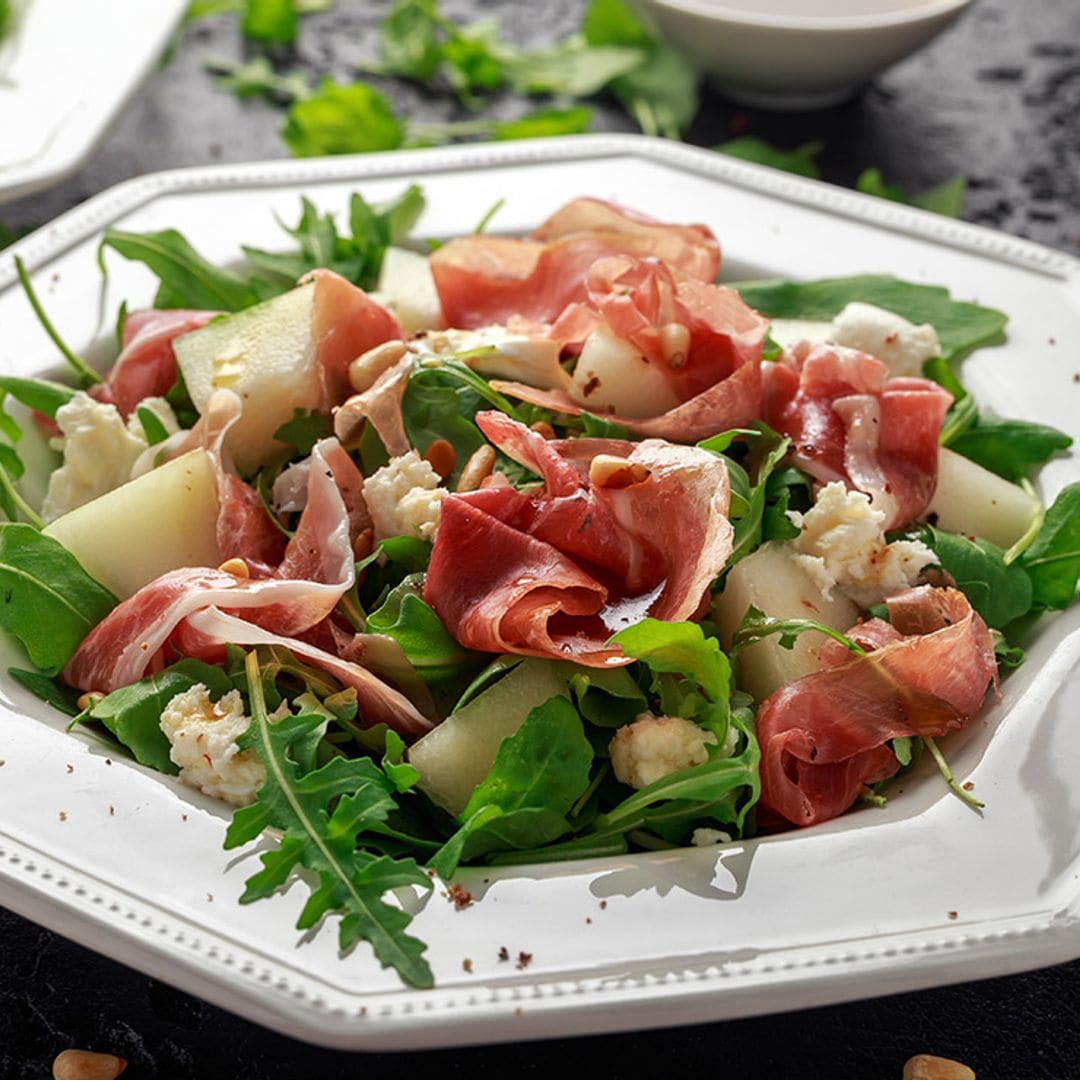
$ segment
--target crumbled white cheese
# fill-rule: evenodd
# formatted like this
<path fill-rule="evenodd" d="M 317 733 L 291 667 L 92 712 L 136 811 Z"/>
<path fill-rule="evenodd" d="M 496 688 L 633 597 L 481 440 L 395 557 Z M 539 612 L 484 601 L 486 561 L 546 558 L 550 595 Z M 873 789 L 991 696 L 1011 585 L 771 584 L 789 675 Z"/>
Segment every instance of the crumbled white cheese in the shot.
<path fill-rule="evenodd" d="M 700 727 L 689 720 L 675 716 L 656 716 L 649 712 L 643 712 L 630 724 L 619 729 L 609 745 L 613 769 L 617 780 L 638 790 L 676 771 L 704 763 L 708 758 L 707 745 L 716 745 L 716 735 Z"/>
<path fill-rule="evenodd" d="M 733 838 L 728 832 L 711 828 L 701 827 L 693 830 L 690 842 L 692 846 L 699 847 L 713 846 L 731 842 Z"/>
<path fill-rule="evenodd" d="M 887 365 L 892 376 L 918 376 L 925 361 L 941 354 L 941 348 L 937 333 L 931 324 L 915 325 L 895 313 L 868 303 L 854 302 L 848 304 L 836 317 L 832 323 L 830 337 L 836 345 L 857 349 L 880 359 Z"/>
<path fill-rule="evenodd" d="M 265 769 L 257 754 L 249 750 L 239 750 L 236 740 L 250 725 L 250 719 L 244 712 L 242 700 L 238 691 L 232 690 L 215 703 L 211 701 L 207 687 L 200 683 L 172 698 L 161 714 L 160 725 L 170 744 L 170 758 L 180 769 L 180 779 L 191 786 L 236 806 L 252 804 L 265 779 Z"/>
<path fill-rule="evenodd" d="M 438 522 L 442 500 L 448 492 L 440 484 L 440 478 L 429 462 L 421 458 L 415 449 L 396 457 L 365 480 L 363 492 L 373 522 L 376 540 L 399 535 L 408 535 L 425 539 L 431 539 Z"/>
<path fill-rule="evenodd" d="M 863 607 L 868 607 L 913 585 L 923 569 L 936 561 L 934 553 L 919 541 L 886 542 L 883 528 L 884 512 L 872 508 L 868 495 L 857 491 L 847 491 L 841 482 L 833 482 L 821 489 L 814 505 L 805 515 L 793 512 L 788 515 L 801 531 L 799 536 L 791 541 L 795 559 L 814 579 L 827 599 L 831 599 L 834 586 Z"/>
<path fill-rule="evenodd" d="M 147 447 L 147 438 L 137 413 L 132 413 L 126 425 L 115 405 L 98 402 L 80 390 L 57 411 L 55 419 L 63 437 L 54 444 L 63 451 L 63 464 L 51 474 L 42 509 L 42 515 L 47 523 L 129 481 L 136 463 Z M 163 398 L 148 398 L 139 404 L 155 414 L 170 434 L 179 429 L 170 405 Z"/>

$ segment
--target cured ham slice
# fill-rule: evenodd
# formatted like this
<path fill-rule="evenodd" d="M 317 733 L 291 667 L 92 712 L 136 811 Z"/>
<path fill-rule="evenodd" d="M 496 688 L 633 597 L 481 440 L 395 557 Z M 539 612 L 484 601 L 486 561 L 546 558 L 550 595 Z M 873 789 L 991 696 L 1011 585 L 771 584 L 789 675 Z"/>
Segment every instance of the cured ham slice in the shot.
<path fill-rule="evenodd" d="M 385 723 L 407 739 L 415 739 L 435 726 L 404 694 L 384 682 L 371 670 L 304 641 L 265 629 L 211 606 L 192 614 L 187 620 L 189 629 L 197 635 L 204 648 L 229 644 L 248 646 L 268 645 L 286 648 L 300 658 L 331 675 L 346 687 L 355 689 L 361 721 L 365 727 Z"/>
<path fill-rule="evenodd" d="M 124 321 L 121 353 L 102 384 L 92 388 L 91 393 L 98 400 L 116 405 L 121 414 L 127 418 L 146 397 L 165 396 L 176 382 L 177 366 L 172 344 L 175 338 L 203 326 L 218 314 L 212 311 L 178 310 L 148 310 L 129 313 Z"/>
<path fill-rule="evenodd" d="M 482 431 L 502 452 L 543 476 L 544 491 L 527 495 L 505 485 L 445 498 L 423 595 L 460 643 L 474 649 L 568 659 L 593 667 L 628 663 L 620 651 L 605 644 L 614 632 L 647 616 L 674 621 L 694 617 L 709 583 L 720 573 L 731 550 L 732 528 L 726 516 L 729 498 L 728 471 L 713 454 L 652 439 L 634 445 L 617 440 L 548 440 L 495 411 L 476 415 Z"/>
<path fill-rule="evenodd" d="M 345 445 L 354 446 L 360 437 L 365 421 L 372 425 L 390 456 L 395 457 L 407 453 L 411 447 L 405 431 L 402 415 L 402 402 L 412 368 L 412 357 L 407 354 L 380 375 L 368 390 L 350 396 L 334 413 L 334 429 L 337 436 Z"/>
<path fill-rule="evenodd" d="M 602 260 L 591 266 L 587 278 L 588 300 L 568 309 L 549 332 L 561 341 L 587 336 L 574 376 L 574 395 L 562 390 L 542 390 L 499 380 L 492 384 L 503 393 L 575 416 L 584 409 L 602 414 L 638 435 L 691 442 L 759 418 L 761 403 L 760 360 L 767 322 L 745 304 L 734 290 L 690 279 L 677 279 L 665 265 L 621 256 Z M 606 403 L 626 394 L 625 385 L 648 376 L 647 405 L 660 402 L 660 415 L 624 414 Z M 598 340 L 614 339 L 632 346 L 628 353 L 605 351 L 601 368 L 589 346 L 598 334 Z M 665 400 L 679 403 L 663 410 Z"/>
<path fill-rule="evenodd" d="M 346 279 L 330 270 L 316 269 L 301 279 L 300 284 L 312 280 L 316 283 L 312 314 L 311 338 L 316 344 L 323 405 L 326 410 L 342 401 L 349 394 L 348 369 L 353 360 L 383 342 L 404 338 L 405 334 L 395 316 Z"/>
<path fill-rule="evenodd" d="M 348 456 L 335 453 L 332 439 L 313 448 L 307 505 L 277 573 L 272 577 L 252 579 L 209 568 L 180 568 L 163 575 L 117 606 L 82 642 L 64 669 L 63 678 L 74 687 L 108 692 L 138 680 L 157 662 L 159 655 L 189 616 L 212 605 L 244 614 L 246 619 L 288 637 L 302 633 L 325 619 L 354 580 L 355 567 L 349 533 L 349 512 L 334 480 L 335 471 L 346 473 L 345 462 L 355 471 Z"/>
<path fill-rule="evenodd" d="M 793 462 L 822 484 L 837 480 L 870 495 L 873 506 L 886 514 L 885 529 L 897 528 L 917 518 L 928 506 L 937 484 L 938 439 L 942 422 L 953 397 L 939 385 L 923 378 L 891 378 L 884 362 L 855 350 L 828 345 L 800 345 L 782 362 L 766 365 L 763 374 L 764 420 L 792 440 Z"/>
<path fill-rule="evenodd" d="M 719 247 L 711 231 L 702 226 L 669 226 L 602 200 L 577 199 L 555 213 L 526 240 L 484 235 L 453 239 L 430 256 L 430 265 L 447 324 L 464 329 L 495 323 L 506 323 L 515 315 L 540 323 L 553 322 L 568 305 L 586 299 L 585 275 L 596 260 L 616 254 L 658 258 L 682 276 L 709 282 L 715 280 L 720 261 Z"/>
<path fill-rule="evenodd" d="M 855 659 L 839 645 L 822 649 L 822 663 L 833 665 L 779 689 L 762 704 L 757 715 L 757 735 L 761 748 L 762 807 L 796 825 L 811 825 L 840 815 L 854 803 L 863 786 L 893 776 L 900 766 L 886 741 L 899 737 L 936 737 L 963 727 L 978 712 L 997 671 L 992 638 L 984 622 L 959 590 L 921 586 L 887 600 L 890 623 L 874 620 L 849 632 L 852 637 L 874 651 Z"/>

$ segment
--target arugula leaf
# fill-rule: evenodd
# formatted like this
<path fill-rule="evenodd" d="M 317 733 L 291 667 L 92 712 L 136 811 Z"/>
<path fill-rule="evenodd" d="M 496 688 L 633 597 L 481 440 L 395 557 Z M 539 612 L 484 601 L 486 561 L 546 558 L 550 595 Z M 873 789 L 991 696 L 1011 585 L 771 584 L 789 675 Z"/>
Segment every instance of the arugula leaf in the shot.
<path fill-rule="evenodd" d="M 23 644 L 33 664 L 40 669 L 53 672 L 62 668 L 83 638 L 116 604 L 116 598 L 86 574 L 73 555 L 57 541 L 22 523 L 0 523 L 0 628 L 13 635 Z"/>
<path fill-rule="evenodd" d="M 317 410 L 307 410 L 296 408 L 291 419 L 279 427 L 273 434 L 273 438 L 293 447 L 301 455 L 308 455 L 316 443 L 332 433 L 332 424 L 328 416 Z"/>
<path fill-rule="evenodd" d="M 154 304 L 158 307 L 191 308 L 235 312 L 256 303 L 260 298 L 247 281 L 237 273 L 219 267 L 202 257 L 176 229 L 147 233 L 133 233 L 109 227 L 105 231 L 102 248 L 111 247 L 125 258 L 145 263 L 161 282 Z"/>
<path fill-rule="evenodd" d="M 19 282 L 42 328 L 63 357 L 75 371 L 79 379 L 80 386 L 86 387 L 102 381 L 102 376 L 91 368 L 64 342 L 48 317 L 32 285 L 29 274 L 21 258 L 16 255 L 14 261 Z"/>
<path fill-rule="evenodd" d="M 1057 452 L 1068 448 L 1074 443 L 1070 436 L 1052 427 L 1028 421 L 999 419 L 977 415 L 973 424 L 953 437 L 947 444 L 955 451 L 1008 480 L 1015 482 L 1029 477 L 1034 469 L 1046 461 Z"/>
<path fill-rule="evenodd" d="M 566 109 L 537 109 L 513 120 L 492 122 L 491 138 L 501 141 L 520 139 L 543 138 L 557 135 L 580 134 L 590 131 L 593 112 L 589 107 L 580 106 Z"/>
<path fill-rule="evenodd" d="M 575 665 L 569 684 L 575 702 L 581 715 L 592 724 L 604 728 L 618 727 L 631 721 L 647 707 L 646 697 L 625 668 L 599 669 L 585 669 Z"/>
<path fill-rule="evenodd" d="M 405 127 L 395 115 L 388 99 L 368 84 L 358 81 L 344 86 L 327 76 L 309 97 L 294 102 L 289 109 L 280 134 L 293 156 L 306 157 L 333 154 L 394 150 L 402 146 L 405 140 Z"/>
<path fill-rule="evenodd" d="M 1041 531 L 1020 558 L 1020 564 L 1026 571 L 1032 584 L 1032 606 L 1038 609 L 1064 609 L 1075 599 L 1080 570 L 1080 483 L 1072 483 L 1062 490 L 1046 513 Z"/>
<path fill-rule="evenodd" d="M 685 676 L 691 689 L 701 691 L 710 702 L 726 705 L 730 692 L 730 665 L 717 640 L 705 636 L 699 624 L 690 622 L 667 622 L 650 618 L 618 632 L 611 640 L 627 655 L 644 662 L 655 675 L 671 673 Z M 674 699 L 662 703 L 665 710 L 678 713 L 681 702 Z M 670 692 L 669 684 L 654 680 L 662 695 Z"/>
<path fill-rule="evenodd" d="M 630 439 L 630 432 L 625 426 L 615 422 L 604 416 L 582 410 L 580 414 L 583 436 L 592 437 L 618 439 Z"/>
<path fill-rule="evenodd" d="M 635 120 L 644 133 L 678 139 L 698 110 L 698 73 L 682 54 L 652 36 L 624 0 L 591 0 L 583 18 L 582 31 L 587 44 L 594 47 L 612 46 L 642 50 L 645 55 L 641 64 L 611 81 L 608 88 Z"/>
<path fill-rule="evenodd" d="M 1033 602 L 1032 579 L 1021 564 L 1006 565 L 1002 549 L 982 538 L 970 540 L 963 536 L 943 531 L 928 525 L 920 530 L 919 538 L 933 550 L 940 564 L 954 579 L 989 627 L 1000 628 L 1029 611 Z"/>
<path fill-rule="evenodd" d="M 963 176 L 957 176 L 919 195 L 909 196 L 897 186 L 886 183 L 879 169 L 872 167 L 861 173 L 856 179 L 855 188 L 860 192 L 902 204 L 916 207 L 947 216 L 959 218 L 962 214 L 966 195 L 967 181 Z"/>
<path fill-rule="evenodd" d="M 162 421 L 152 409 L 139 403 L 136 409 L 136 414 L 144 433 L 148 447 L 157 445 L 169 438 L 169 433 Z"/>
<path fill-rule="evenodd" d="M 431 860 L 431 865 L 445 881 L 452 877 L 461 859 L 471 859 L 496 849 L 531 849 L 547 844 L 571 830 L 566 816 L 587 786 L 594 752 L 584 734 L 580 717 L 568 700 L 558 696 L 531 710 L 519 729 L 501 743 L 488 776 L 475 789 L 459 820 L 464 823 Z"/>
<path fill-rule="evenodd" d="M 391 589 L 382 605 L 367 617 L 367 630 L 373 633 L 386 635 L 398 642 L 409 661 L 426 682 L 440 682 L 459 675 L 463 666 L 481 660 L 480 656 L 460 645 L 448 632 L 436 613 L 422 600 L 423 574 L 410 574 L 398 585 Z"/>
<path fill-rule="evenodd" d="M 815 160 L 824 148 L 820 139 L 805 143 L 791 150 L 780 149 L 754 136 L 743 136 L 712 147 L 714 151 L 743 160 L 814 179 L 821 175 Z"/>
<path fill-rule="evenodd" d="M 765 614 L 755 607 L 750 606 L 733 636 L 731 652 L 733 656 L 744 648 L 770 635 L 779 635 L 779 643 L 783 648 L 792 649 L 799 634 L 809 631 L 820 632 L 841 644 L 856 656 L 866 656 L 865 650 L 847 636 L 831 627 L 811 619 L 779 619 Z"/>
<path fill-rule="evenodd" d="M 264 97 L 273 102 L 285 104 L 310 96 L 311 90 L 305 73 L 297 69 L 279 75 L 267 57 L 260 54 L 241 62 L 228 60 L 212 59 L 206 62 L 205 67 L 216 76 L 215 81 L 218 87 L 241 98 Z"/>
<path fill-rule="evenodd" d="M 10 394 L 24 405 L 54 420 L 57 411 L 61 406 L 69 402 L 76 392 L 72 387 L 49 380 L 5 375 L 0 375 L 0 389 Z"/>
<path fill-rule="evenodd" d="M 241 748 L 256 751 L 266 767 L 266 781 L 253 804 L 237 811 L 226 833 L 224 848 L 232 849 L 258 839 L 268 827 L 284 832 L 276 847 L 260 857 L 264 868 L 247 880 L 242 904 L 270 896 L 284 886 L 300 867 L 312 871 L 319 879 L 297 921 L 297 929 L 313 928 L 330 912 L 342 913 L 338 945 L 343 952 L 362 940 L 369 942 L 383 967 L 393 967 L 406 983 L 422 989 L 433 985 L 433 975 L 422 955 L 426 945 L 405 932 L 412 918 L 405 912 L 381 899 L 387 891 L 405 886 L 431 887 L 430 881 L 413 860 L 373 855 L 356 847 L 362 832 L 380 826 L 395 809 L 395 784 L 372 760 L 337 757 L 314 769 L 314 751 L 327 719 L 315 712 L 287 716 L 274 723 L 269 721 L 255 654 L 250 653 L 245 668 L 251 692 L 252 725 L 237 741 Z"/>
<path fill-rule="evenodd" d="M 297 36 L 298 16 L 294 0 L 244 0 L 244 9 L 241 27 L 244 37 L 251 41 L 269 45 L 294 45 Z"/>
<path fill-rule="evenodd" d="M 64 714 L 73 717 L 78 716 L 82 711 L 76 702 L 81 693 L 40 672 L 26 670 L 12 667 L 8 669 L 8 674 L 38 698 Z"/>
<path fill-rule="evenodd" d="M 84 718 L 100 721 L 134 756 L 137 761 L 162 772 L 175 775 L 180 771 L 170 758 L 170 743 L 160 727 L 161 715 L 172 698 L 201 683 L 207 687 L 214 701 L 232 689 L 232 681 L 222 669 L 191 658 L 186 658 L 160 672 L 110 693 L 89 709 Z"/>
<path fill-rule="evenodd" d="M 589 45 L 582 36 L 576 35 L 549 48 L 534 52 L 513 54 L 504 61 L 504 69 L 512 88 L 518 93 L 564 95 L 577 98 L 590 96 L 598 92 L 612 80 L 639 67 L 648 55 L 644 49 L 619 45 Z"/>
<path fill-rule="evenodd" d="M 434 0 L 398 0 L 380 22 L 379 47 L 381 64 L 378 70 L 383 74 L 392 74 L 423 83 L 434 77 L 442 61 L 442 49 L 437 35 L 438 25 Z"/>
<path fill-rule="evenodd" d="M 807 282 L 766 281 L 742 283 L 735 286 L 748 304 L 770 318 L 790 318 L 830 321 L 849 303 L 857 300 L 883 307 L 917 324 L 927 322 L 934 326 L 940 339 L 944 359 L 950 362 L 960 359 L 978 347 L 1002 341 L 1007 318 L 1002 312 L 972 303 L 953 300 L 947 290 L 941 287 L 914 284 L 886 275 L 858 275 Z"/>
<path fill-rule="evenodd" d="M 786 469 L 782 475 L 782 482 L 769 482 L 787 453 L 789 442 L 763 423 L 757 421 L 750 430 L 760 437 L 752 442 L 752 452 L 757 461 L 753 483 L 744 468 L 729 457 L 721 457 L 728 468 L 732 493 L 730 516 L 734 526 L 733 548 L 726 565 L 728 569 L 760 545 L 764 537 L 766 526 L 779 538 L 788 538 L 793 528 L 783 515 L 789 503 L 789 488 L 802 485 L 801 474 Z M 730 446 L 732 435 L 745 432 L 725 432 L 696 444 L 701 448 L 720 454 Z M 775 499 L 774 507 L 768 515 L 770 497 Z"/>

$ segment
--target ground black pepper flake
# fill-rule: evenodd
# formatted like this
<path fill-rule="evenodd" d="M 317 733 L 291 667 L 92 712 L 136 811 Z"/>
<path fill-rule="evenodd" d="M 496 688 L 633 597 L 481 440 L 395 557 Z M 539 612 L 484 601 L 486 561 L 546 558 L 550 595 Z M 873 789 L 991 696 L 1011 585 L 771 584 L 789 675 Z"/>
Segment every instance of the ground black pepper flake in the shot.
<path fill-rule="evenodd" d="M 601 910 L 605 910 L 607 907 L 607 900 L 600 900 L 599 906 Z"/>
<path fill-rule="evenodd" d="M 449 886 L 447 892 L 447 897 L 453 904 L 456 910 L 462 910 L 472 905 L 473 901 L 473 897 L 471 893 L 459 884 L 456 883 Z"/>
<path fill-rule="evenodd" d="M 516 966 L 517 970 L 525 970 L 531 962 L 533 958 L 532 954 L 521 950 L 518 955 Z"/>
<path fill-rule="evenodd" d="M 498 953 L 498 958 L 500 962 L 507 961 L 511 958 L 508 950 L 506 946 L 501 946 Z"/>
<path fill-rule="evenodd" d="M 67 820 L 67 813 L 63 811 L 60 811 L 58 816 L 60 821 L 63 822 Z"/>
<path fill-rule="evenodd" d="M 68 774 L 74 773 L 74 766 L 68 762 L 66 765 L 66 770 Z"/>

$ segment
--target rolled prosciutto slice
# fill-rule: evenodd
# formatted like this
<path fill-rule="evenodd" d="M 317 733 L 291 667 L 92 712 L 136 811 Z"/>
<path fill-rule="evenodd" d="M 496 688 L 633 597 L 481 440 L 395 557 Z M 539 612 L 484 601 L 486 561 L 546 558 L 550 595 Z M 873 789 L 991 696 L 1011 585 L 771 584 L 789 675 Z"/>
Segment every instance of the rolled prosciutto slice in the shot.
<path fill-rule="evenodd" d="M 638 435 L 688 443 L 759 418 L 761 406 L 760 362 L 767 321 L 746 305 L 734 290 L 675 275 L 665 264 L 622 256 L 598 261 L 587 272 L 587 299 L 566 309 L 548 333 L 564 343 L 582 342 L 571 390 L 541 390 L 518 383 L 495 381 L 491 384 L 505 394 L 573 415 L 585 410 L 603 415 Z M 633 401 L 634 412 L 621 411 L 617 403 Z"/>
<path fill-rule="evenodd" d="M 947 391 L 932 381 L 914 377 L 890 378 L 886 364 L 867 354 L 834 345 L 799 345 L 782 361 L 764 366 L 763 411 L 765 421 L 792 440 L 791 456 L 795 463 L 822 484 L 838 480 L 869 495 L 874 507 L 886 513 L 885 529 L 898 528 L 917 518 L 927 507 L 937 486 L 939 437 L 942 421 L 953 399 Z"/>
<path fill-rule="evenodd" d="M 143 310 L 129 313 L 124 320 L 121 352 L 102 384 L 93 387 L 90 392 L 97 400 L 113 404 L 127 418 L 146 397 L 164 396 L 176 382 L 177 367 L 172 343 L 175 338 L 203 326 L 216 316 L 218 312 L 176 309 L 172 310 Z"/>
<path fill-rule="evenodd" d="M 732 528 L 727 518 L 729 487 L 727 469 L 713 454 L 656 440 L 633 444 L 617 440 L 548 440 L 495 411 L 476 415 L 483 432 L 501 451 L 541 475 L 544 490 L 526 495 L 505 484 L 445 498 L 423 595 L 460 643 L 477 650 L 569 659 L 590 666 L 620 665 L 630 661 L 606 642 L 613 633 L 648 616 L 673 621 L 694 617 L 710 582 L 720 573 L 732 548 Z"/>
<path fill-rule="evenodd" d="M 757 735 L 761 748 L 762 807 L 800 827 L 836 818 L 855 802 L 863 786 L 895 775 L 900 765 L 886 741 L 899 737 L 936 737 L 961 728 L 977 714 L 997 671 L 992 638 L 984 622 L 959 590 L 921 586 L 887 600 L 891 622 L 871 620 L 848 633 L 870 653 L 857 658 L 841 646 L 822 648 L 821 658 L 828 667 L 779 689 L 762 704 L 757 714 Z"/>
<path fill-rule="evenodd" d="M 249 578 L 210 568 L 181 568 L 166 573 L 117 606 L 82 642 L 61 674 L 65 681 L 80 689 L 108 692 L 132 683 L 160 664 L 163 648 L 182 631 L 181 625 L 191 614 L 215 605 L 284 636 L 295 636 L 315 626 L 327 616 L 354 580 L 355 566 L 349 531 L 350 514 L 334 476 L 342 472 L 348 485 L 353 483 L 344 463 L 356 471 L 346 453 L 336 453 L 336 441 L 325 440 L 313 449 L 307 504 L 280 567 L 273 577 Z"/>
<path fill-rule="evenodd" d="M 510 321 L 516 315 L 538 323 L 551 323 L 571 304 L 586 299 L 585 276 L 599 258 L 622 254 L 659 259 L 683 276 L 706 282 L 714 281 L 720 265 L 720 249 L 711 231 L 701 225 L 668 225 L 608 202 L 594 199 L 577 199 L 555 213 L 526 239 L 481 235 L 453 239 L 436 250 L 429 260 L 447 325 L 466 329 Z"/>

